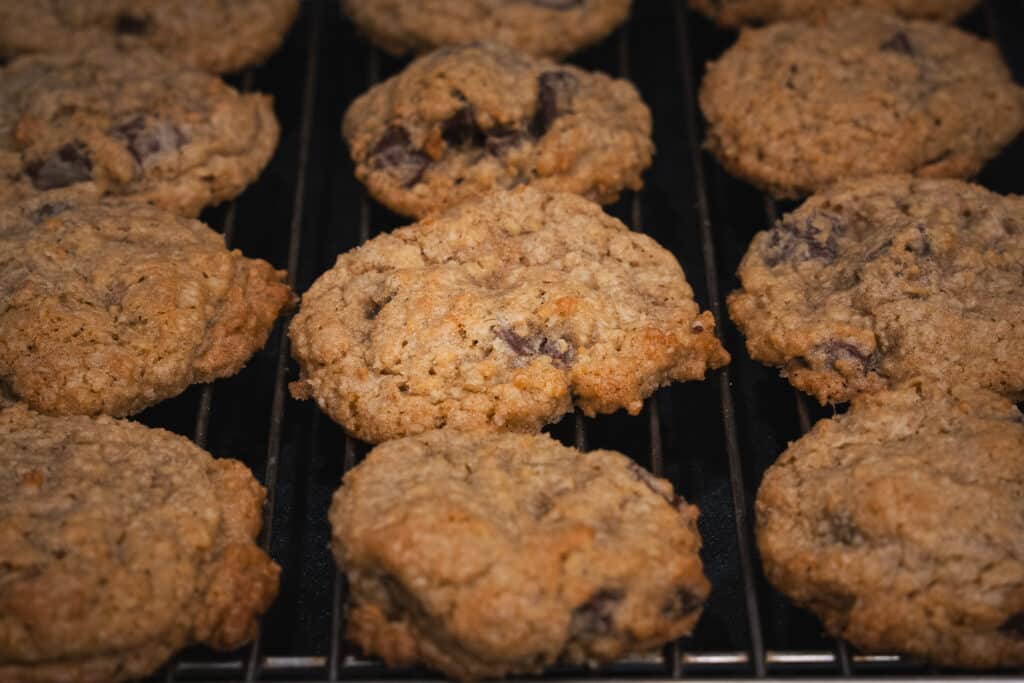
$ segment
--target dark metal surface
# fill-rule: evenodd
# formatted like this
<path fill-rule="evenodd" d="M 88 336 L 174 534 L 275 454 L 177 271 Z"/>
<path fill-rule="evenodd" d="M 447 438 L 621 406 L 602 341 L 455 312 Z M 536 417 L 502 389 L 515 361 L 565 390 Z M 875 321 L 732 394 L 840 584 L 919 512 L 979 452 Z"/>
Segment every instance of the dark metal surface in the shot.
<path fill-rule="evenodd" d="M 861 655 L 823 634 L 819 622 L 775 593 L 761 574 L 751 531 L 753 501 L 760 478 L 786 444 L 831 412 L 794 393 L 775 371 L 753 362 L 744 350 L 742 337 L 723 314 L 724 295 L 737 285 L 734 272 L 752 235 L 793 205 L 778 205 L 724 172 L 699 146 L 704 133 L 695 95 L 705 64 L 734 41 L 734 33 L 719 31 L 675 0 L 636 0 L 630 24 L 570 61 L 632 79 L 653 111 L 657 155 L 642 192 L 629 194 L 608 210 L 635 229 L 645 231 L 677 255 L 703 308 L 712 309 L 734 363 L 705 380 L 661 389 L 636 417 L 618 414 L 592 419 L 570 415 L 549 430 L 555 437 L 580 448 L 616 448 L 672 482 L 680 493 L 700 507 L 705 567 L 714 589 L 696 633 L 653 654 L 640 655 L 597 670 L 563 667 L 550 672 L 554 677 L 662 680 L 688 677 L 740 680 L 795 675 L 805 679 L 849 677 L 953 679 L 967 673 L 932 670 L 894 655 Z M 284 681 L 407 680 L 434 675 L 417 669 L 389 670 L 343 641 L 345 585 L 330 556 L 327 510 L 343 473 L 365 456 L 367 446 L 348 438 L 311 403 L 288 399 L 285 384 L 297 374 L 289 355 L 284 320 L 279 323 L 268 343 L 237 376 L 191 390 L 138 416 L 143 422 L 186 434 L 217 456 L 243 459 L 269 489 L 262 542 L 283 568 L 280 596 L 265 618 L 257 642 L 235 653 L 215 653 L 198 647 L 180 654 L 154 681 Z M 301 293 L 344 252 L 376 234 L 407 222 L 370 201 L 355 179 L 339 129 L 345 107 L 372 84 L 397 72 L 404 64 L 371 49 L 339 14 L 336 1 L 309 1 L 282 50 L 265 65 L 233 80 L 238 87 L 273 93 L 283 133 L 277 154 L 259 181 L 232 204 L 206 212 L 202 218 L 224 232 L 230 245 L 289 270 L 289 281 Z M 990 0 L 961 23 L 964 28 L 997 39 L 1018 80 L 1024 81 L 1024 4 L 1016 0 Z M 1018 141 L 985 169 L 978 181 L 999 192 L 1024 192 L 1024 143 Z M 989 679 L 1021 678 L 1023 671 L 986 673 Z"/>

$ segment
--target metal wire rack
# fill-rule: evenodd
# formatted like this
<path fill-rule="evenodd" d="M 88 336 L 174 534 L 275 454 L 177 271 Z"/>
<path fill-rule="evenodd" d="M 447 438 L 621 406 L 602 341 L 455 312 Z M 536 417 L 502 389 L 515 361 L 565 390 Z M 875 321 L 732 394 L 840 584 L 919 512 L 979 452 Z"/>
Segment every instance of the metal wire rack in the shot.
<path fill-rule="evenodd" d="M 782 207 L 726 174 L 701 150 L 702 128 L 695 96 L 705 61 L 718 55 L 734 38 L 687 11 L 681 0 L 636 0 L 632 20 L 604 42 L 570 61 L 633 80 L 653 110 L 658 152 L 643 189 L 608 209 L 636 230 L 645 230 L 679 258 L 700 303 L 714 314 L 734 362 L 705 381 L 659 390 L 637 418 L 618 414 L 591 420 L 575 414 L 550 429 L 565 443 L 622 450 L 660 476 L 668 477 L 686 498 L 700 506 L 705 566 L 714 588 L 696 633 L 657 652 L 637 655 L 600 669 L 556 668 L 546 678 L 661 681 L 685 678 L 725 680 L 870 677 L 877 681 L 918 679 L 949 680 L 968 674 L 931 669 L 896 655 L 863 655 L 824 635 L 816 619 L 792 606 L 769 586 L 761 574 L 751 533 L 752 502 L 762 474 L 786 444 L 827 413 L 791 390 L 774 371 L 752 362 L 724 313 L 723 296 L 736 285 L 733 273 L 753 233 L 772 223 Z M 179 654 L 153 681 L 393 681 L 437 677 L 419 669 L 391 669 L 363 656 L 343 639 L 345 586 L 331 559 L 326 509 L 342 475 L 364 456 L 368 447 L 347 437 L 310 402 L 298 403 L 286 398 L 287 381 L 296 375 L 281 320 L 267 345 L 238 376 L 195 388 L 138 416 L 143 422 L 188 435 L 218 456 L 241 458 L 251 466 L 269 491 L 261 543 L 283 567 L 281 592 L 253 644 L 235 653 L 214 653 L 198 648 Z M 207 212 L 202 218 L 223 231 L 229 245 L 288 269 L 288 281 L 300 293 L 344 251 L 405 221 L 372 203 L 355 180 L 339 131 L 341 114 L 354 97 L 403 65 L 369 47 L 339 14 L 336 2 L 309 0 L 283 49 L 266 65 L 238 76 L 236 86 L 273 93 L 283 132 L 277 155 L 259 182 L 234 203 Z M 1019 81 L 1024 75 L 1024 6 L 1016 0 L 987 0 L 962 25 L 999 42 Z M 1018 142 L 987 167 L 979 181 L 1000 192 L 1023 191 L 1024 143 Z M 1024 679 L 1021 670 L 970 675 L 974 681 Z"/>

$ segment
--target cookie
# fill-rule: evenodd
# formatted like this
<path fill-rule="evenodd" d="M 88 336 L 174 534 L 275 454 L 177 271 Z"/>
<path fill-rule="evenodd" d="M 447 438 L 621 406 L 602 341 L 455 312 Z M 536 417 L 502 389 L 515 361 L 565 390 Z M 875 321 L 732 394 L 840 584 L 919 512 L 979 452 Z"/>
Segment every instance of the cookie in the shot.
<path fill-rule="evenodd" d="M 422 662 L 459 681 L 538 672 L 555 661 L 578 664 L 610 661 L 632 652 L 649 650 L 692 631 L 711 587 L 702 572 L 696 508 L 674 495 L 671 483 L 651 475 L 622 454 L 611 451 L 578 452 L 544 435 L 469 433 L 439 430 L 378 445 L 344 480 L 329 511 L 335 557 L 349 579 L 348 638 L 393 665 Z"/>
<path fill-rule="evenodd" d="M 757 539 L 766 574 L 777 588 L 820 617 L 829 632 L 869 652 L 898 651 L 943 666 L 991 668 L 1024 665 L 1024 418 L 1012 403 L 987 391 L 963 387 L 951 389 L 915 383 L 855 400 L 848 414 L 819 422 L 811 432 L 793 444 L 766 473 L 757 498 Z"/>
<path fill-rule="evenodd" d="M 264 343 L 279 312 L 293 297 L 283 281 L 284 272 L 225 248 L 222 236 L 198 221 L 183 218 L 151 206 L 115 200 L 91 201 L 74 199 L 52 202 L 36 199 L 0 208 L 0 384 L 38 411 L 53 414 L 131 414 L 183 391 L 190 384 L 235 374 Z"/>
<path fill-rule="evenodd" d="M 731 317 L 746 336 L 747 350 L 754 359 L 779 367 L 794 386 L 815 396 L 821 403 L 846 401 L 858 393 L 875 391 L 920 374 L 988 388 L 1019 401 L 1024 394 L 1024 197 L 997 195 L 978 186 L 954 180 L 926 180 L 900 176 L 846 182 L 813 197 L 766 232 L 757 233 L 738 270 L 742 288 L 727 297 Z"/>
<path fill-rule="evenodd" d="M 439 428 L 536 431 L 578 406 L 587 416 L 623 409 L 637 415 L 647 395 L 672 381 L 702 379 L 707 370 L 725 365 L 730 358 L 715 336 L 712 313 L 701 313 L 676 259 L 649 237 L 633 232 L 582 197 L 523 188 L 512 192 L 498 192 L 373 239 L 345 254 L 307 290 L 289 332 L 301 378 L 290 386 L 295 398 L 315 398 L 321 408 L 353 435 L 372 443 Z"/>
<path fill-rule="evenodd" d="M 602 39 L 628 18 L 632 0 L 341 0 L 342 9 L 374 44 L 392 55 L 401 56 L 411 52 L 424 52 L 440 46 L 472 44 L 481 41 L 496 42 L 527 54 L 560 58 Z"/>
<path fill-rule="evenodd" d="M 925 177 L 970 177 L 1018 135 L 1024 124 L 1024 89 L 1015 84 L 995 45 L 945 24 L 906 20 L 867 9 L 833 13 L 815 22 L 786 22 L 743 31 L 737 43 L 709 66 L 700 90 L 700 104 L 707 121 L 706 145 L 728 171 L 780 197 L 794 197 L 817 191 L 840 179 L 891 173 L 911 173 Z"/>
<path fill-rule="evenodd" d="M 871 7 L 906 17 L 950 22 L 967 13 L 978 4 L 977 0 L 689 0 L 689 7 L 703 14 L 723 27 L 735 27 L 750 23 L 768 23 L 776 21 L 800 19 L 819 11 L 844 8 Z"/>
<path fill-rule="evenodd" d="M 21 0 L 0 0 L 0 57 L 9 58 L 28 53 L 71 52 L 99 46 L 115 46 L 128 49 L 150 48 L 181 64 L 211 72 L 226 73 L 261 63 L 276 51 L 294 20 L 299 8 L 299 0 L 189 0 L 185 2 L 166 2 L 162 0 L 61 0 L 57 2 L 25 2 Z"/>
<path fill-rule="evenodd" d="M 193 217 L 205 206 L 233 198 L 257 178 L 276 148 L 279 130 L 269 95 L 239 93 L 215 76 L 180 65 L 152 51 L 98 48 L 83 52 L 22 57 L 0 70 L 0 203 L 69 186 L 91 195 L 114 194 L 148 202 Z"/>
<path fill-rule="evenodd" d="M 602 203 L 614 202 L 624 188 L 642 188 L 642 173 L 652 160 L 651 114 L 630 82 L 524 55 L 494 44 L 441 49 L 416 60 L 399 74 L 378 85 L 354 101 L 344 116 L 343 135 L 348 142 L 357 177 L 376 199 L 398 213 L 418 217 L 473 196 L 527 184 L 554 191 L 572 192 Z"/>
<path fill-rule="evenodd" d="M 165 431 L 104 417 L 45 417 L 20 406 L 0 411 L 0 440 L 4 461 L 4 476 L 0 478 L 0 680 L 12 683 L 114 683 L 147 675 L 190 642 L 222 649 L 235 649 L 256 635 L 257 620 L 277 594 L 279 568 L 253 541 L 260 527 L 264 491 L 240 461 L 213 458 L 184 438 Z"/>

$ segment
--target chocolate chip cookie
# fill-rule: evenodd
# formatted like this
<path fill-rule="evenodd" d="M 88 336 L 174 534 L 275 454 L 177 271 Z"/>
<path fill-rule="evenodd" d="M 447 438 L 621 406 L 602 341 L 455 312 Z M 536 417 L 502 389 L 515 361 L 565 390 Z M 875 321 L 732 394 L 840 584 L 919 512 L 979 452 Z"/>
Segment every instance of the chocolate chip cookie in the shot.
<path fill-rule="evenodd" d="M 757 538 L 766 574 L 775 586 L 821 618 L 829 632 L 867 651 L 899 651 L 944 666 L 993 668 L 1024 665 L 1024 418 L 1011 402 L 983 390 L 963 387 L 952 389 L 916 383 L 856 399 L 847 414 L 819 422 L 809 434 L 792 444 L 765 476 L 757 498 Z"/>
<path fill-rule="evenodd" d="M 147 675 L 187 644 L 200 643 L 219 649 L 234 649 L 254 637 L 258 619 L 277 594 L 279 568 L 253 541 L 260 528 L 264 491 L 240 461 L 213 458 L 184 438 L 165 431 L 104 417 L 45 417 L 19 406 L 0 411 L 0 446 L 3 450 L 4 476 L 0 478 L 0 680 L 15 683 L 114 683 Z"/>
<path fill-rule="evenodd" d="M 1024 89 L 1015 84 L 995 45 L 945 24 L 907 20 L 868 9 L 832 13 L 816 21 L 775 23 L 762 29 L 744 29 L 737 43 L 718 60 L 710 64 L 700 90 L 700 104 L 707 120 L 706 145 L 729 171 L 780 197 L 794 197 L 820 190 L 838 179 L 907 172 L 926 177 L 970 177 L 1018 135 L 1024 124 Z"/>
<path fill-rule="evenodd" d="M 148 50 L 124 51 L 111 48 L 96 48 L 85 52 L 22 57 L 0 70 L 0 202 L 71 186 L 89 195 L 115 194 L 151 203 L 193 217 L 205 206 L 233 198 L 257 177 L 276 149 L 279 130 L 269 95 L 241 94 L 215 76 L 186 67 Z"/>
<path fill-rule="evenodd" d="M 222 237 L 198 221 L 183 218 L 148 205 L 115 200 L 93 201 L 65 197 L 51 201 L 37 198 L 0 209 L 0 384 L 37 410 L 52 414 L 130 414 L 181 392 L 189 385 L 235 374 L 266 339 L 276 317 L 292 296 L 280 272 L 264 261 L 245 258 L 237 251 L 226 250 Z"/>
<path fill-rule="evenodd" d="M 602 203 L 614 202 L 624 188 L 640 189 L 642 172 L 652 160 L 651 114 L 630 82 L 541 59 L 533 58 L 494 44 L 440 49 L 413 62 L 405 70 L 356 99 L 345 115 L 342 129 L 356 167 L 356 176 L 382 204 L 405 215 L 419 216 L 476 195 L 526 184 L 550 190 L 573 192 Z"/>
<path fill-rule="evenodd" d="M 278 48 L 300 8 L 298 0 L 188 0 L 184 2 L 167 2 L 163 0 L 59 0 L 44 2 L 26 2 L 22 0 L 0 0 L 0 57 L 8 58 L 27 53 L 80 51 L 87 48 L 101 46 L 116 46 L 128 49 L 151 48 L 180 63 L 208 71 L 226 73 L 261 63 Z"/>
<path fill-rule="evenodd" d="M 824 402 L 844 402 L 859 393 L 875 391 L 911 376 L 927 375 L 988 388 L 1018 400 L 1024 393 L 1024 197 L 997 195 L 978 186 L 954 180 L 927 180 L 901 176 L 846 182 L 813 197 L 770 229 L 756 235 L 737 272 L 743 287 L 727 298 L 731 317 L 745 334 L 751 357 L 779 368 L 793 385 Z"/>
<path fill-rule="evenodd" d="M 871 7 L 900 15 L 907 18 L 918 18 L 951 22 L 978 5 L 978 0 L 689 0 L 689 7 L 700 12 L 721 26 L 734 27 L 750 23 L 766 23 L 783 20 L 801 19 L 815 12 L 840 8 Z"/>
<path fill-rule="evenodd" d="M 348 637 L 390 664 L 424 663 L 455 679 L 468 680 L 538 672 L 556 661 L 576 664 L 610 661 L 628 653 L 649 650 L 692 631 L 711 587 L 702 572 L 696 508 L 674 495 L 670 482 L 656 478 L 622 454 L 611 451 L 578 452 L 544 435 L 469 433 L 439 430 L 379 445 L 345 479 L 330 508 L 334 555 L 349 579 Z"/>
<path fill-rule="evenodd" d="M 646 396 L 671 381 L 702 379 L 708 369 L 723 366 L 730 358 L 715 336 L 712 313 L 701 313 L 682 271 L 672 254 L 645 235 L 635 233 L 582 197 L 522 188 L 464 203 L 421 222 L 377 237 L 345 255 L 304 294 L 301 307 L 290 327 L 293 354 L 299 364 L 302 378 L 290 387 L 295 398 L 315 398 L 322 409 L 358 438 L 374 443 L 435 428 L 536 431 L 578 406 L 589 416 L 623 408 L 637 415 Z"/>
<path fill-rule="evenodd" d="M 630 12 L 631 0 L 341 0 L 342 8 L 375 45 L 396 56 L 425 51 L 441 46 L 470 44 L 480 41 L 496 42 L 527 54 L 560 58 L 600 40 L 626 20 Z"/>

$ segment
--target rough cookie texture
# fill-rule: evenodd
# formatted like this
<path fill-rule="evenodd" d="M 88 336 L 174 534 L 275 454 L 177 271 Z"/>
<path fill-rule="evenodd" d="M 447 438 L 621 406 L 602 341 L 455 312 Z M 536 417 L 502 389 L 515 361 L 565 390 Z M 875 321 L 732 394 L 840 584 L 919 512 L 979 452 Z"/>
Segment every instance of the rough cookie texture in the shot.
<path fill-rule="evenodd" d="M 1024 666 L 1024 417 L 1009 401 L 982 390 L 963 387 L 952 389 L 915 383 L 894 390 L 857 398 L 847 414 L 819 422 L 810 433 L 793 444 L 767 472 L 757 498 L 757 537 L 766 574 L 775 586 L 822 619 L 828 631 L 868 651 L 901 651 L 943 666 L 982 667 Z"/>
<path fill-rule="evenodd" d="M 652 160 L 651 114 L 630 82 L 524 55 L 494 44 L 441 49 L 413 62 L 405 70 L 356 99 L 345 115 L 342 128 L 356 166 L 356 176 L 382 204 L 406 215 L 417 216 L 496 189 L 528 184 L 550 190 L 573 192 L 605 204 L 616 200 L 623 188 L 642 188 L 641 174 Z"/>
<path fill-rule="evenodd" d="M 38 411 L 54 414 L 130 414 L 183 391 L 188 385 L 234 374 L 265 341 L 276 317 L 293 296 L 283 281 L 284 272 L 225 248 L 222 237 L 200 222 L 176 216 L 155 207 L 116 200 L 94 201 L 67 198 L 53 202 L 36 199 L 0 208 L 0 383 Z"/>
<path fill-rule="evenodd" d="M 756 235 L 738 270 L 742 288 L 728 297 L 730 315 L 746 336 L 747 348 L 753 358 L 780 367 L 793 385 L 823 402 L 841 402 L 916 375 L 928 375 L 988 388 L 1019 400 L 1024 391 L 1024 197 L 997 195 L 975 185 L 949 180 L 922 180 L 906 176 L 846 182 L 813 197 L 770 229 Z"/>
<path fill-rule="evenodd" d="M 123 51 L 111 48 L 96 48 L 85 52 L 22 57 L 0 70 L 0 201 L 7 203 L 17 198 L 71 186 L 89 195 L 124 195 L 193 217 L 205 206 L 233 198 L 257 177 L 276 149 L 279 130 L 269 95 L 239 93 L 215 76 L 186 67 L 148 50 Z"/>
<path fill-rule="evenodd" d="M 647 236 L 632 232 L 593 203 L 576 196 L 523 188 L 513 192 L 498 192 L 374 239 L 345 255 L 308 290 L 290 328 L 293 354 L 299 363 L 302 378 L 291 386 L 295 398 L 315 397 L 322 409 L 361 440 L 377 442 L 440 427 L 537 431 L 572 409 L 573 397 L 587 416 L 621 409 L 637 414 L 645 397 L 671 380 L 702 379 L 707 369 L 723 366 L 730 358 L 713 334 L 714 320 L 710 312 L 701 313 L 676 259 Z"/>
<path fill-rule="evenodd" d="M 952 21 L 965 14 L 978 4 L 978 0 L 689 0 L 689 6 L 705 15 L 721 26 L 734 27 L 750 23 L 764 23 L 782 20 L 801 19 L 814 12 L 841 8 L 870 7 L 898 14 L 905 17 L 945 21 Z"/>
<path fill-rule="evenodd" d="M 3 451 L 4 476 L 0 478 L 0 679 L 8 683 L 110 683 L 147 675 L 188 643 L 200 643 L 220 649 L 234 649 L 254 636 L 258 619 L 277 594 L 279 568 L 253 541 L 260 527 L 264 491 L 244 465 L 236 460 L 215 459 L 182 437 L 135 423 L 104 418 L 41 416 L 20 406 L 0 411 L 0 445 Z"/>
<path fill-rule="evenodd" d="M 1016 136 L 1024 125 L 1024 90 L 1015 84 L 995 45 L 944 24 L 905 20 L 869 9 L 833 13 L 815 22 L 787 22 L 743 31 L 737 43 L 717 61 L 709 64 L 699 98 L 708 125 L 706 145 L 729 171 L 779 196 L 796 196 L 816 191 L 839 179 L 905 172 L 928 177 L 970 177 Z"/>
<path fill-rule="evenodd" d="M 0 57 L 9 58 L 25 53 L 78 51 L 95 46 L 117 46 L 123 48 L 151 48 L 180 63 L 208 71 L 220 73 L 230 72 L 262 62 L 277 49 L 296 16 L 299 6 L 298 0 L 189 0 L 182 2 L 167 2 L 163 0 L 54 0 L 44 1 L 0 0 Z"/>
<path fill-rule="evenodd" d="M 656 478 L 625 456 L 609 450 L 581 453 L 544 436 L 437 431 L 378 445 L 363 463 L 347 474 L 330 510 L 335 557 L 347 575 L 350 594 L 348 635 L 366 651 L 381 656 L 390 664 L 426 663 L 453 678 L 467 680 L 536 672 L 557 661 L 576 663 L 612 660 L 630 652 L 649 650 L 693 630 L 709 591 L 698 553 L 701 541 L 696 525 L 697 509 L 674 495 L 670 482 Z"/>
<path fill-rule="evenodd" d="M 600 40 L 628 18 L 632 0 L 341 0 L 342 8 L 372 42 L 393 55 L 400 56 L 410 52 L 423 52 L 440 46 L 469 44 L 481 41 L 496 42 L 527 54 L 559 58 Z"/>

